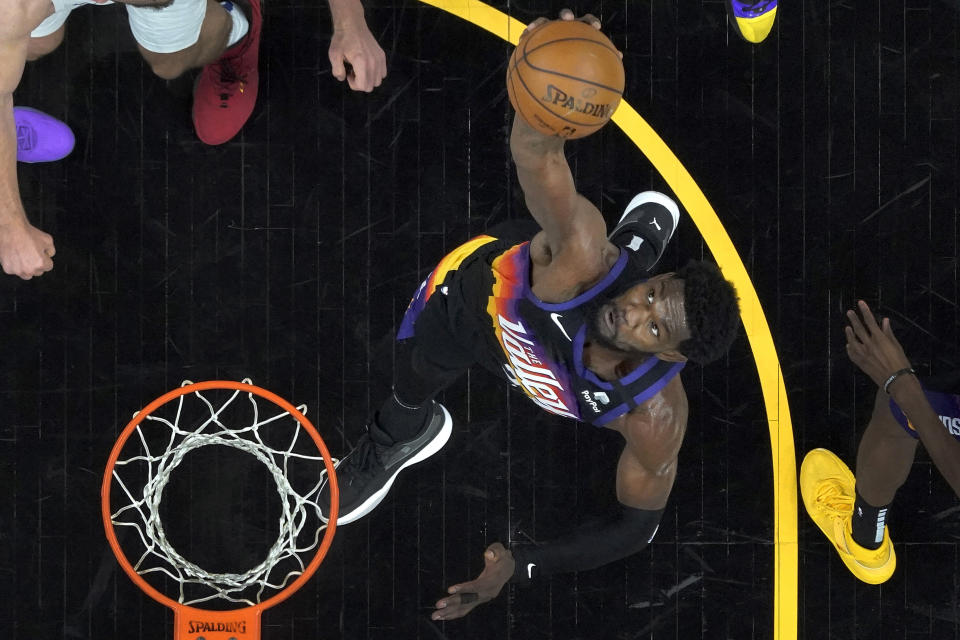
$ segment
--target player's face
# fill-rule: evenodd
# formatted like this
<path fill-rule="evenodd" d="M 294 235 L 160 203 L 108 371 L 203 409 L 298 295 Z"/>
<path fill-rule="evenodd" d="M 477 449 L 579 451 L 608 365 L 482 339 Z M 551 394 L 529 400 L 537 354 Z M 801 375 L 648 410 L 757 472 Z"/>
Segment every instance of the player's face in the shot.
<path fill-rule="evenodd" d="M 683 280 L 677 279 L 672 272 L 655 276 L 633 287 L 618 297 L 600 306 L 593 320 L 592 337 L 605 346 L 627 352 L 659 353 L 675 351 L 679 344 L 690 337 L 685 311 Z"/>

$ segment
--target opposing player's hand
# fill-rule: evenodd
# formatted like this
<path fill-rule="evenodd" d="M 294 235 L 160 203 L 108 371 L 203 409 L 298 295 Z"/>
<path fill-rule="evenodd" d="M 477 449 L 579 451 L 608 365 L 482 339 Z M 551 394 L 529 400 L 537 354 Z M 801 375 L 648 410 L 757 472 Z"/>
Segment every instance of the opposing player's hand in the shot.
<path fill-rule="evenodd" d="M 328 54 L 332 68 L 332 74 L 340 81 L 346 80 L 353 90 L 369 92 L 381 84 L 387 73 L 385 53 L 371 33 L 365 22 L 335 28 Z"/>
<path fill-rule="evenodd" d="M 48 234 L 35 227 L 27 222 L 23 223 L 16 222 L 6 227 L 0 226 L 0 265 L 6 274 L 15 275 L 25 280 L 39 276 L 53 268 L 53 257 L 55 253 L 53 238 Z"/>
<path fill-rule="evenodd" d="M 561 20 L 570 21 L 575 20 L 579 20 L 591 25 L 598 30 L 601 28 L 601 21 L 591 14 L 586 14 L 577 19 L 572 10 L 565 8 L 560 11 L 559 16 Z M 521 35 L 521 39 L 542 25 L 552 20 L 545 17 L 541 17 L 528 24 Z"/>
<path fill-rule="evenodd" d="M 566 8 L 561 10 L 559 16 L 561 20 L 569 21 L 578 20 L 589 24 L 599 31 L 601 28 L 601 21 L 592 14 L 586 14 L 577 18 L 571 9 Z M 544 24 L 551 21 L 549 18 L 541 17 L 528 24 L 519 38 L 522 39 Z M 623 54 L 618 50 L 617 52 L 622 60 Z"/>
<path fill-rule="evenodd" d="M 848 310 L 846 315 L 851 325 L 845 328 L 847 342 L 846 349 L 850 360 L 872 379 L 878 386 L 883 384 L 891 374 L 902 369 L 911 367 L 902 347 L 894 335 L 891 328 L 889 318 L 883 318 L 879 326 L 867 303 L 861 300 L 858 304 L 859 314 L 853 310 Z"/>
<path fill-rule="evenodd" d="M 469 613 L 477 606 L 495 598 L 513 575 L 515 563 L 511 552 L 505 548 L 500 542 L 489 545 L 484 554 L 485 567 L 479 576 L 471 581 L 454 585 L 448 588 L 449 595 L 436 603 L 436 609 L 431 618 L 435 620 L 450 620 L 462 617 Z"/>

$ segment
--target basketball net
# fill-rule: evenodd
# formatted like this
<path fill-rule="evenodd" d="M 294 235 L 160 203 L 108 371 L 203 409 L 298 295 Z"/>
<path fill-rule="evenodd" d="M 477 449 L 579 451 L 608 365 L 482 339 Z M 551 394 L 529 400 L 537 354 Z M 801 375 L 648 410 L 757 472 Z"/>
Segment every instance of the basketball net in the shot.
<path fill-rule="evenodd" d="M 325 506 L 319 502 L 320 492 L 328 476 L 334 477 L 333 461 L 312 425 L 305 419 L 306 406 L 296 407 L 245 380 L 240 383 L 221 381 L 195 384 L 188 381 L 136 414 L 114 447 L 104 479 L 103 514 L 107 536 L 122 566 L 144 592 L 177 611 L 177 637 L 193 637 L 179 619 L 202 612 L 195 606 L 213 600 L 255 608 L 246 619 L 259 629 L 259 612 L 289 596 L 312 575 L 332 541 L 333 526 L 323 522 L 325 509 L 335 523 L 337 491 L 334 478 Z M 183 557 L 168 540 L 160 516 L 161 501 L 172 474 L 190 451 L 209 446 L 230 447 L 252 456 L 266 467 L 275 484 L 281 505 L 278 536 L 260 564 L 238 573 L 214 573 Z M 235 403 L 246 403 L 252 418 L 249 425 L 225 424 L 221 417 Z M 176 600 L 158 592 L 146 579 L 152 574 L 166 585 L 172 580 L 177 591 Z M 124 546 L 137 549 L 131 552 L 121 549 L 114 530 L 121 527 L 135 530 L 138 537 Z M 312 478 L 296 487 L 290 471 L 295 466 L 310 468 Z M 224 400 L 213 401 L 203 393 L 206 389 L 233 390 Z M 243 620 L 232 612 L 210 611 L 205 619 Z M 153 415 L 163 404 L 170 404 L 169 415 Z M 208 631 L 226 629 L 229 623 L 216 623 Z M 186 397 L 199 399 L 184 411 Z M 258 400 L 270 399 L 270 408 L 262 409 Z M 120 456 L 124 449 L 137 449 L 135 455 Z M 302 452 L 308 444 L 317 455 Z M 110 483 L 120 490 L 110 494 Z"/>

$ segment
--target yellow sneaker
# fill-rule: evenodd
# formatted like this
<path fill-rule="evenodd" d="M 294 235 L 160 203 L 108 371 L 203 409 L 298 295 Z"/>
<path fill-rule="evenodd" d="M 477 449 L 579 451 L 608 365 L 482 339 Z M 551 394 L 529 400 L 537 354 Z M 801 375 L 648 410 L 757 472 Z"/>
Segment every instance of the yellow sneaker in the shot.
<path fill-rule="evenodd" d="M 740 36 L 745 40 L 752 43 L 761 43 L 771 31 L 776 19 L 777 7 L 777 0 L 727 0 L 726 4 L 729 21 Z"/>
<path fill-rule="evenodd" d="M 804 505 L 810 517 L 833 544 L 847 568 L 859 579 L 870 584 L 880 584 L 889 579 L 896 568 L 896 557 L 887 526 L 884 527 L 884 538 L 879 548 L 875 550 L 864 549 L 854 541 L 851 534 L 851 520 L 855 496 L 855 478 L 851 471 L 838 457 L 828 450 L 820 448 L 810 451 L 803 460 L 800 472 L 800 486 Z"/>

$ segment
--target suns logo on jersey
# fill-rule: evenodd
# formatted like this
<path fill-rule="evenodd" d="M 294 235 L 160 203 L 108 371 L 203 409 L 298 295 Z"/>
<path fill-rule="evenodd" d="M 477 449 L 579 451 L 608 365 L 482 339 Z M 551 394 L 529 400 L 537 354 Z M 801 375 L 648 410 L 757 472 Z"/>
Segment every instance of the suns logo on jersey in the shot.
<path fill-rule="evenodd" d="M 521 322 L 513 322 L 498 314 L 499 338 L 502 346 L 508 357 L 508 364 L 510 376 L 536 404 L 555 414 L 576 419 L 576 415 L 570 411 L 560 395 L 565 391 L 551 370 L 544 366 L 533 350 L 534 342 L 526 337 L 528 333 Z"/>

